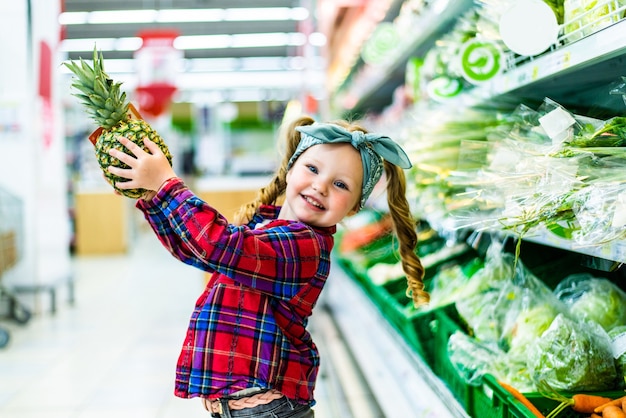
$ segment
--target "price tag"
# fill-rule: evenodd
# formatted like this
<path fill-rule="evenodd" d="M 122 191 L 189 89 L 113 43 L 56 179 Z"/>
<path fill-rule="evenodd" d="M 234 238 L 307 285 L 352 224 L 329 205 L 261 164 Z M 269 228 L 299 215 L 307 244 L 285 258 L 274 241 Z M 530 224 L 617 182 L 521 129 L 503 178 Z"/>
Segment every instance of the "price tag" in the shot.
<path fill-rule="evenodd" d="M 537 66 L 533 66 L 532 71 L 531 79 L 536 81 L 539 76 L 539 67 Z"/>
<path fill-rule="evenodd" d="M 616 198 L 615 209 L 613 216 L 612 223 L 611 227 L 615 228 L 623 228 L 626 224 L 626 195 L 621 194 Z"/>
<path fill-rule="evenodd" d="M 626 331 L 625 333 L 621 333 L 612 338 L 611 342 L 611 346 L 614 358 L 617 359 L 626 353 Z"/>
<path fill-rule="evenodd" d="M 570 127 L 575 123 L 575 119 L 566 111 L 559 107 L 558 107 L 538 119 L 540 124 L 555 145 L 562 143 L 569 135 Z"/>
<path fill-rule="evenodd" d="M 546 72 L 553 73 L 567 69 L 571 64 L 571 52 L 567 51 L 558 51 L 558 50 L 550 54 L 549 59 L 544 66 L 543 70 Z"/>
<path fill-rule="evenodd" d="M 613 250 L 613 259 L 620 262 L 624 263 L 626 260 L 626 246 L 620 242 L 618 241 L 619 242 L 615 242 L 612 244 Z"/>

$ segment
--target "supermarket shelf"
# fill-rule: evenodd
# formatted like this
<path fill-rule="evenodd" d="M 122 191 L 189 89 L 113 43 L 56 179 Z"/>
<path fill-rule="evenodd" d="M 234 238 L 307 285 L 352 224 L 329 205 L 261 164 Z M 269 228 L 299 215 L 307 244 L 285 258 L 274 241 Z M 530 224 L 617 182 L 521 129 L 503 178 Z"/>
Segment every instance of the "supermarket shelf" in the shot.
<path fill-rule="evenodd" d="M 365 64 L 359 67 L 339 90 L 334 100 L 338 107 L 353 113 L 357 113 L 373 109 L 381 109 L 390 104 L 395 88 L 404 83 L 406 65 L 410 57 L 424 55 L 442 35 L 449 31 L 461 13 L 469 9 L 472 4 L 471 0 L 437 0 L 432 2 L 420 17 L 419 21 L 414 23 L 414 27 L 419 28 L 407 36 L 403 35 L 403 45 L 399 46 L 394 56 L 388 59 L 386 63 L 374 66 Z"/>
<path fill-rule="evenodd" d="M 337 80 L 337 86 L 334 85 L 330 88 L 335 89 L 339 89 L 343 88 L 348 84 L 350 79 L 357 73 L 361 70 L 365 63 L 359 53 L 355 58 L 353 62 L 346 61 L 345 64 L 348 69 L 347 74 L 342 80 Z M 405 0 L 389 0 L 389 7 L 383 19 L 378 23 L 388 22 L 392 22 L 399 14 L 401 7 Z"/>
<path fill-rule="evenodd" d="M 373 393 L 386 416 L 417 416 L 425 418 L 470 418 L 445 385 L 428 367 L 389 324 L 376 307 L 363 291 L 335 262 L 324 292 L 323 302 L 330 311 Z"/>
<path fill-rule="evenodd" d="M 575 109 L 584 103 L 584 107 L 602 107 L 608 109 L 619 109 L 625 107 L 621 97 L 608 95 L 605 87 L 625 75 L 626 61 L 626 20 L 622 20 L 593 34 L 544 54 L 533 58 L 528 61 L 510 69 L 493 80 L 471 90 L 466 97 L 461 98 L 465 105 L 480 103 L 498 96 L 507 95 L 539 101 L 543 100 L 547 94 L 554 100 L 571 109 Z"/>
<path fill-rule="evenodd" d="M 576 244 L 569 240 L 560 237 L 546 230 L 544 230 L 524 238 L 524 240 L 561 249 L 571 251 L 593 257 L 614 261 L 620 263 L 626 263 L 626 242 L 620 241 L 612 242 L 608 244 L 596 246 L 581 246 Z"/>

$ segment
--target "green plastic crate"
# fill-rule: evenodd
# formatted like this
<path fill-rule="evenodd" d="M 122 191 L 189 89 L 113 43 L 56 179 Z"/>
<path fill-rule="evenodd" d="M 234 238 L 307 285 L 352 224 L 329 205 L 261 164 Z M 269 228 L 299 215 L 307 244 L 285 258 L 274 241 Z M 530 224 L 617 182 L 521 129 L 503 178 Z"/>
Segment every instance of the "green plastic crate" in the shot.
<path fill-rule="evenodd" d="M 454 304 L 439 308 L 435 311 L 436 319 L 433 327 L 435 331 L 434 344 L 434 352 L 433 361 L 431 367 L 433 371 L 446 385 L 457 400 L 466 411 L 471 412 L 471 408 L 473 403 L 474 388 L 464 381 L 452 364 L 447 353 L 448 341 L 451 335 L 458 331 L 466 331 L 465 327 L 456 310 Z"/>
<path fill-rule="evenodd" d="M 482 384 L 471 389 L 473 393 L 472 399 L 472 403 L 469 409 L 473 417 L 496 418 L 516 417 L 520 418 L 526 415 L 516 415 L 517 410 L 512 407 L 513 403 L 517 401 L 504 389 L 498 384 L 492 376 L 486 376 Z M 521 403 L 521 407 L 525 409 Z"/>
<path fill-rule="evenodd" d="M 438 308 L 427 310 L 415 310 L 412 300 L 406 295 L 407 285 L 405 277 L 389 281 L 381 285 L 375 284 L 368 274 L 364 272 L 363 285 L 371 299 L 383 315 L 398 332 L 411 348 L 415 350 L 429 365 L 434 361 L 433 357 L 436 351 L 433 344 L 434 337 L 433 322 L 436 316 L 435 312 Z M 449 263 L 465 264 L 476 257 L 475 251 L 468 247 L 466 249 L 453 255 L 447 259 L 443 258 L 435 264 L 428 267 L 424 280 L 425 288 L 429 289 L 431 282 L 439 269 Z"/>
<path fill-rule="evenodd" d="M 344 270 L 363 290 L 389 323 L 415 352 L 421 356 L 428 362 L 432 361 L 433 351 L 431 345 L 434 334 L 431 328 L 431 322 L 434 318 L 434 311 L 415 311 L 412 307 L 412 303 L 406 295 L 406 278 L 391 281 L 382 286 L 373 283 L 367 274 L 367 270 L 359 263 L 354 263 L 349 257 L 337 257 L 337 260 Z"/>
<path fill-rule="evenodd" d="M 490 375 L 486 375 L 483 380 L 483 385 L 476 387 L 473 402 L 474 402 L 472 410 L 475 417 L 518 418 L 535 418 L 535 415 L 524 405 L 498 384 L 496 379 Z M 545 417 L 559 405 L 559 402 L 545 397 L 535 391 L 531 393 L 524 393 L 524 395 Z M 560 418 L 587 418 L 590 414 L 578 413 L 569 408 L 565 408 L 558 416 Z M 589 393 L 613 399 L 626 395 L 624 391 L 614 390 L 616 391 L 594 392 Z M 564 396 L 569 397 L 573 396 L 573 393 L 561 392 Z M 496 416 L 489 411 L 498 411 Z"/>
<path fill-rule="evenodd" d="M 457 331 L 466 331 L 466 326 L 453 305 L 449 305 L 444 308 L 436 310 L 436 316 L 433 327 L 435 335 L 434 346 L 435 353 L 432 368 L 435 373 L 449 388 L 470 416 L 478 418 L 535 418 L 534 414 L 500 385 L 494 377 L 490 375 L 485 376 L 481 384 L 477 386 L 470 385 L 464 381 L 452 364 L 447 353 L 447 346 L 450 336 Z M 549 413 L 558 406 L 560 402 L 544 397 L 535 391 L 530 393 L 524 393 L 525 397 L 545 415 Z M 568 408 L 560 413 L 558 418 L 587 418 L 589 414 L 580 414 Z M 624 391 L 616 390 L 601 392 L 589 392 L 593 394 L 612 398 L 616 398 L 626 395 Z M 571 397 L 573 393 L 561 392 L 564 396 Z"/>
<path fill-rule="evenodd" d="M 412 306 L 412 302 L 406 295 L 406 287 L 407 285 L 405 277 L 397 280 L 391 281 L 382 286 L 378 285 L 371 285 L 370 290 L 371 290 L 370 297 L 381 313 L 385 318 L 413 350 L 414 350 L 428 363 L 432 361 L 433 352 L 432 345 L 434 334 L 432 327 L 432 322 L 435 318 L 435 313 L 433 310 L 423 311 L 416 311 Z"/>

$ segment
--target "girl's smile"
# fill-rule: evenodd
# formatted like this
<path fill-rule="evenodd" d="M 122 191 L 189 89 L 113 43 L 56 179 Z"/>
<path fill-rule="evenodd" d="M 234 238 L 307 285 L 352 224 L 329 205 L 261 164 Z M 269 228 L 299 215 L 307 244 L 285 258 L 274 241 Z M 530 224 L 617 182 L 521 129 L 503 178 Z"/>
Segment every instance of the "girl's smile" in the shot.
<path fill-rule="evenodd" d="M 287 174 L 287 180 L 286 199 L 280 214 L 282 219 L 294 219 L 314 226 L 323 227 L 335 225 L 346 216 L 356 213 L 359 205 L 363 176 L 363 168 L 359 152 L 350 143 L 340 143 L 336 144 L 321 144 L 310 147 L 297 159 Z"/>

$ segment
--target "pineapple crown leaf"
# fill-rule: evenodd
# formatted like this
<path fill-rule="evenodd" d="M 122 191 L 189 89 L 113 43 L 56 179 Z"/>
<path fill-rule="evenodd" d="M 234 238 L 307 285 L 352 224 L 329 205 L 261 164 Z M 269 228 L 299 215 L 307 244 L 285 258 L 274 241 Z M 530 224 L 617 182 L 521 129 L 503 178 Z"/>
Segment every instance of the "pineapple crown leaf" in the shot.
<path fill-rule="evenodd" d="M 109 92 L 105 81 L 103 81 L 102 77 L 97 76 L 94 80 L 94 85 L 93 83 L 94 91 L 95 93 L 103 97 L 107 97 Z"/>
<path fill-rule="evenodd" d="M 115 82 L 104 72 L 103 57 L 102 51 L 99 54 L 95 45 L 92 56 L 92 65 L 80 58 L 79 61 L 70 61 L 63 64 L 75 75 L 72 85 L 72 87 L 81 92 L 73 95 L 81 100 L 89 115 L 95 120 L 97 124 L 105 129 L 110 129 L 122 121 L 128 119 L 128 113 L 129 103 L 127 99 L 126 93 L 121 91 L 120 87 L 122 83 Z"/>
<path fill-rule="evenodd" d="M 84 95 L 89 96 L 93 94 L 93 89 L 91 88 L 78 83 L 74 83 L 73 82 L 72 87 L 78 90 L 84 94 Z"/>
<path fill-rule="evenodd" d="M 80 59 L 81 67 L 87 79 L 92 78 L 95 76 L 95 72 L 84 60 Z"/>

